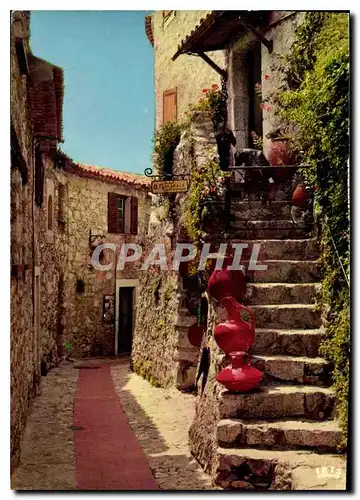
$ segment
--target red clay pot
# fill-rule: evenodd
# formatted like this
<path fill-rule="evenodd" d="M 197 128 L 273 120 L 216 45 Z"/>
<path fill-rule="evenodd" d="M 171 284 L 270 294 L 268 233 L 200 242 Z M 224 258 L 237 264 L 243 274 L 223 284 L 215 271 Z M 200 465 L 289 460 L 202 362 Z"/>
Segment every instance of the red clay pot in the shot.
<path fill-rule="evenodd" d="M 203 336 L 206 329 L 206 326 L 202 325 L 197 325 L 195 324 L 190 327 L 188 331 L 188 337 L 189 341 L 193 346 L 200 347 L 201 345 Z"/>
<path fill-rule="evenodd" d="M 231 296 L 235 297 L 238 301 L 242 301 L 246 293 L 246 279 L 243 271 L 239 270 L 229 270 L 228 268 L 233 263 L 233 256 L 227 256 L 224 260 L 223 269 L 219 270 L 214 270 L 209 279 L 208 284 L 208 291 L 212 297 L 219 301 L 223 298 Z"/>
<path fill-rule="evenodd" d="M 224 353 L 228 354 L 234 351 L 246 351 L 250 348 L 254 341 L 255 331 L 255 317 L 251 309 L 240 304 L 232 297 L 226 297 L 220 303 L 226 308 L 228 315 L 228 320 L 217 325 L 214 330 L 214 337 L 217 344 Z M 250 321 L 248 322 L 241 319 L 241 313 L 245 311 L 250 315 Z"/>
<path fill-rule="evenodd" d="M 245 352 L 230 352 L 231 363 L 232 364 L 222 370 L 217 374 L 216 379 L 219 383 L 225 386 L 230 392 L 246 392 L 252 389 L 261 381 L 263 374 L 255 368 L 249 365 L 248 360 L 244 361 Z"/>
<path fill-rule="evenodd" d="M 302 207 L 307 204 L 306 203 L 307 199 L 307 193 L 305 187 L 302 185 L 298 185 L 295 189 L 292 196 L 292 203 L 298 207 Z"/>
<path fill-rule="evenodd" d="M 295 159 L 291 151 L 289 151 L 288 140 L 282 139 L 276 140 L 276 139 L 271 142 L 269 147 L 267 153 L 266 157 L 271 166 L 275 166 L 294 165 Z M 275 178 L 274 180 L 278 183 L 282 183 L 286 182 L 292 178 L 293 174 L 292 169 L 283 169 L 277 168 L 274 173 Z"/>

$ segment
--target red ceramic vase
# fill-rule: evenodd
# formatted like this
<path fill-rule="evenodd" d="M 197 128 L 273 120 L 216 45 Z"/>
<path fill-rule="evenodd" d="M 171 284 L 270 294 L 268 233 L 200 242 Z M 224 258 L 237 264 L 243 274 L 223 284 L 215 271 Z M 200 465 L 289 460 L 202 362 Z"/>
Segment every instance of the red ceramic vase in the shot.
<path fill-rule="evenodd" d="M 306 205 L 307 197 L 307 193 L 305 187 L 302 185 L 298 185 L 295 189 L 292 196 L 292 202 L 295 206 L 302 207 Z"/>
<path fill-rule="evenodd" d="M 246 279 L 243 271 L 239 270 L 229 270 L 228 267 L 232 265 L 233 260 L 233 256 L 227 256 L 224 260 L 223 270 L 214 270 L 209 279 L 208 284 L 208 291 L 211 296 L 220 302 L 223 298 L 231 296 L 235 297 L 238 301 L 242 301 L 244 299 L 246 292 Z"/>
<path fill-rule="evenodd" d="M 217 325 L 214 330 L 214 337 L 217 344 L 224 353 L 228 354 L 234 351 L 246 351 L 250 348 L 254 341 L 255 331 L 255 317 L 251 309 L 239 303 L 232 297 L 227 297 L 222 299 L 221 304 L 226 308 L 228 316 L 228 320 Z M 241 318 L 241 314 L 246 311 L 250 317 L 250 321 L 246 321 Z"/>
<path fill-rule="evenodd" d="M 219 383 L 225 386 L 230 392 L 246 392 L 252 389 L 261 381 L 263 374 L 255 368 L 249 365 L 248 360 L 244 361 L 245 352 L 231 352 L 230 356 L 232 364 L 222 370 L 217 374 L 216 379 Z"/>

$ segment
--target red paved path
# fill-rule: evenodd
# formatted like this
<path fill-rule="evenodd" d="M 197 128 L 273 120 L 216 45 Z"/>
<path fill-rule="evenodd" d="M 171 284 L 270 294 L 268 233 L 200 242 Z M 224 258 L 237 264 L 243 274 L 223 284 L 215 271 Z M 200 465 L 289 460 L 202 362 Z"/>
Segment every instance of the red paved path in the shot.
<path fill-rule="evenodd" d="M 74 415 L 74 425 L 84 427 L 84 430 L 75 430 L 76 474 L 76 489 L 81 490 L 155 490 L 159 489 L 152 475 L 146 458 L 132 430 L 129 425 L 113 386 L 109 366 L 103 364 L 97 369 L 80 369 L 79 378 L 77 384 Z"/>

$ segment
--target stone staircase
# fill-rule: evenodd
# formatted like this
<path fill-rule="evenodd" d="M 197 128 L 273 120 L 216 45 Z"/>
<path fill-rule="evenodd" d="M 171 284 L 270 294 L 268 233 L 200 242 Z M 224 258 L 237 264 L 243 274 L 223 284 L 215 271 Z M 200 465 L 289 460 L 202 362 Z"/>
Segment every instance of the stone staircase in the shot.
<path fill-rule="evenodd" d="M 226 489 L 256 490 L 310 489 L 345 489 L 345 463 L 343 457 L 336 452 L 340 439 L 340 431 L 334 417 L 334 394 L 330 387 L 331 365 L 319 355 L 319 347 L 323 334 L 320 311 L 315 307 L 316 297 L 320 290 L 319 252 L 315 238 L 308 234 L 304 227 L 295 227 L 290 217 L 290 205 L 283 201 L 270 203 L 234 201 L 232 207 L 232 242 L 250 244 L 244 259 L 246 266 L 253 243 L 261 243 L 258 264 L 267 264 L 267 271 L 248 272 L 249 280 L 246 302 L 253 309 L 256 319 L 256 334 L 252 354 L 252 364 L 265 373 L 259 387 L 249 393 L 237 394 L 222 390 L 219 403 L 220 420 L 217 427 L 218 463 L 215 480 L 216 484 Z"/>

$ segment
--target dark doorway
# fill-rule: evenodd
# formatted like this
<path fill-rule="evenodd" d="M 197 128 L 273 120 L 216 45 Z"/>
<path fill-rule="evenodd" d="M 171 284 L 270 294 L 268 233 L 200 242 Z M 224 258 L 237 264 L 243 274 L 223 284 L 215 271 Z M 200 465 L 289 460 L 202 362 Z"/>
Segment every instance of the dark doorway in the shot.
<path fill-rule="evenodd" d="M 132 347 L 133 327 L 134 323 L 133 318 L 133 313 L 134 295 L 135 287 L 119 287 L 119 321 L 118 326 L 118 354 L 130 354 Z"/>
<path fill-rule="evenodd" d="M 261 43 L 257 41 L 249 51 L 247 55 L 248 75 L 248 82 L 249 86 L 248 90 L 249 94 L 249 133 L 255 132 L 257 136 L 262 137 L 262 111 L 261 107 L 262 101 L 261 95 L 261 90 L 256 90 L 256 84 L 260 85 L 259 89 L 261 89 L 262 80 L 261 63 Z M 253 149 L 254 145 L 253 138 L 249 135 L 249 147 Z"/>

